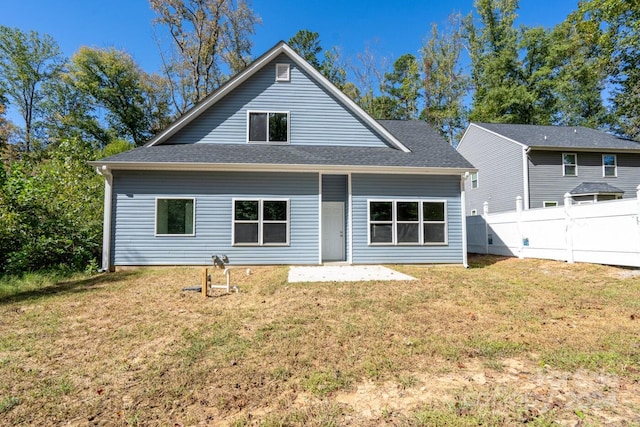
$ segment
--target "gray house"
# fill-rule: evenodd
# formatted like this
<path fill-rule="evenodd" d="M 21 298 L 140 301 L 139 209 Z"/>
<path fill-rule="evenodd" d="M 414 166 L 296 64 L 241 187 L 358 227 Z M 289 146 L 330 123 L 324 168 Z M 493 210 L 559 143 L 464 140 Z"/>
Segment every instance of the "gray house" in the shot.
<path fill-rule="evenodd" d="M 105 206 L 103 268 L 132 265 L 209 265 L 212 254 L 227 254 L 233 264 L 319 264 L 330 261 L 359 264 L 376 263 L 466 263 L 463 176 L 474 168 L 424 122 L 375 121 L 282 41 L 164 130 L 143 147 L 93 162 L 105 179 Z"/>
<path fill-rule="evenodd" d="M 516 197 L 522 196 L 524 209 L 548 207 L 562 205 L 565 193 L 569 193 L 575 203 L 588 203 L 636 196 L 636 188 L 640 183 L 640 143 L 619 138 L 603 132 L 585 127 L 471 123 L 456 149 L 479 170 L 469 175 L 465 181 L 467 214 L 482 214 L 484 201 L 489 202 L 489 211 L 494 212 L 514 210 Z"/>

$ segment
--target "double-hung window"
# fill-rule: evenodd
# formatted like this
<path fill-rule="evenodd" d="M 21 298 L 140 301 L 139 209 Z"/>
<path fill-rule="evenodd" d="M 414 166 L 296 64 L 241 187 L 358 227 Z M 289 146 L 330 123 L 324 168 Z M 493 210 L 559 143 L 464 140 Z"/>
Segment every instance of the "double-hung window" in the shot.
<path fill-rule="evenodd" d="M 287 245 L 289 240 L 289 200 L 244 199 L 246 200 L 233 200 L 233 245 L 263 246 L 272 245 Z"/>
<path fill-rule="evenodd" d="M 447 244 L 446 201 L 394 200 L 376 201 L 371 199 L 368 203 L 368 215 L 369 245 L 422 245 Z"/>
<path fill-rule="evenodd" d="M 578 176 L 577 169 L 577 154 L 573 153 L 562 153 L 563 169 L 563 176 Z"/>
<path fill-rule="evenodd" d="M 476 189 L 474 188 L 478 188 L 478 172 L 475 172 L 471 174 L 471 188 Z"/>
<path fill-rule="evenodd" d="M 195 198 L 156 198 L 155 234 L 158 236 L 195 236 Z"/>
<path fill-rule="evenodd" d="M 289 112 L 261 111 L 248 111 L 248 142 L 253 143 L 276 143 L 283 144 L 289 142 Z"/>
<path fill-rule="evenodd" d="M 615 154 L 602 154 L 603 172 L 603 177 L 617 177 L 617 159 Z"/>

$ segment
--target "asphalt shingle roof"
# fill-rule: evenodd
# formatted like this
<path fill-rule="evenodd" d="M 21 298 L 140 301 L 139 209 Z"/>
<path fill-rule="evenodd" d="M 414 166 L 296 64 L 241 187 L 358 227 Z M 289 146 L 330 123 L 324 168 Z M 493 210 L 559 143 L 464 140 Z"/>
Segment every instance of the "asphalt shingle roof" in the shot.
<path fill-rule="evenodd" d="M 309 145 L 226 144 L 222 143 L 204 143 L 144 146 L 100 160 L 97 164 L 112 163 L 182 163 L 298 165 L 375 166 L 445 168 L 470 169 L 474 167 L 452 147 L 424 121 L 400 121 L 386 120 L 379 123 L 412 151 L 408 154 L 396 148 L 386 147 L 360 147 Z"/>
<path fill-rule="evenodd" d="M 574 195 L 587 194 L 623 194 L 624 191 L 607 183 L 589 182 L 583 182 L 578 186 L 572 190 L 571 190 L 570 194 Z"/>
<path fill-rule="evenodd" d="M 487 123 L 475 123 L 479 126 L 531 147 L 562 148 L 590 149 L 635 150 L 640 150 L 640 142 L 619 138 L 607 133 L 598 130 L 580 126 L 555 126 Z"/>

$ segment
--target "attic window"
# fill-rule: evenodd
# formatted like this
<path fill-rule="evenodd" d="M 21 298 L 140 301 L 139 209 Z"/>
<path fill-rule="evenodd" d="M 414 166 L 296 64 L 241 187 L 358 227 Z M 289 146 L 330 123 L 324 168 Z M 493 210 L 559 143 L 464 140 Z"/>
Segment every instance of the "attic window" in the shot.
<path fill-rule="evenodd" d="M 248 142 L 253 143 L 276 143 L 285 144 L 289 142 L 289 112 L 259 111 L 248 111 Z"/>
<path fill-rule="evenodd" d="M 286 82 L 290 81 L 290 64 L 282 63 L 278 63 L 280 64 L 276 64 L 276 81 L 279 82 Z"/>

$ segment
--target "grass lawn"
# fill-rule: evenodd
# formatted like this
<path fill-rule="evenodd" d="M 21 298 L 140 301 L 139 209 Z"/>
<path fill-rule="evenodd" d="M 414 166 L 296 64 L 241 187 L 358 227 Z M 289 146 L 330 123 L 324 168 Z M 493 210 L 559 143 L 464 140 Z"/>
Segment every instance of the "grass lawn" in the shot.
<path fill-rule="evenodd" d="M 256 267 L 249 276 L 243 270 L 232 271 L 232 281 L 241 292 L 204 298 L 198 292 L 183 292 L 181 288 L 199 285 L 200 268 L 134 270 L 50 283 L 12 285 L 0 299 L 0 425 L 82 425 L 381 426 L 569 425 L 640 425 L 640 276 L 633 270 L 593 265 L 478 256 L 470 258 L 471 268 L 440 266 L 392 266 L 420 280 L 408 282 L 319 283 L 288 284 L 286 267 Z"/>

